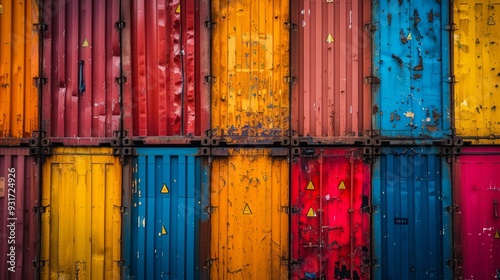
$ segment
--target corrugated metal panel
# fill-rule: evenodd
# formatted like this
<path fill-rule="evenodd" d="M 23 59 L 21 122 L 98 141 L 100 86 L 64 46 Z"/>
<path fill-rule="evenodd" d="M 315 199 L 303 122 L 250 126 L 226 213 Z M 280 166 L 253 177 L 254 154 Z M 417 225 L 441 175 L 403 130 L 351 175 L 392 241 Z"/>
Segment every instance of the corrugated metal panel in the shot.
<path fill-rule="evenodd" d="M 348 138 L 366 136 L 371 127 L 371 92 L 370 85 L 364 82 L 364 77 L 370 76 L 371 59 L 370 55 L 371 33 L 363 26 L 371 21 L 371 1 L 336 1 L 294 0 L 291 5 L 293 22 L 297 24 L 297 31 L 292 31 L 292 75 L 297 77 L 297 81 L 292 88 L 292 130 L 296 131 L 298 136 L 307 136 L 324 141 L 333 138 Z"/>
<path fill-rule="evenodd" d="M 380 79 L 380 83 L 373 86 L 373 127 L 381 136 L 390 137 L 423 137 L 442 138 L 451 135 L 449 65 L 449 31 L 444 28 L 449 22 L 449 0 L 437 1 L 400 1 L 378 0 L 373 2 L 373 18 L 377 28 L 373 36 L 373 74 Z"/>
<path fill-rule="evenodd" d="M 457 212 L 455 226 L 455 243 L 456 259 L 461 260 L 461 267 L 455 271 L 457 279 L 495 279 L 499 277 L 500 265 L 500 225 L 498 203 L 500 199 L 500 156 L 500 151 L 499 147 L 483 148 L 464 148 L 455 169 L 454 194 L 455 205 L 460 207 Z"/>
<path fill-rule="evenodd" d="M 208 214 L 203 212 L 205 207 L 209 205 L 208 190 L 208 164 L 199 157 L 200 149 L 141 148 L 136 150 L 139 157 L 133 160 L 133 168 L 132 199 L 130 205 L 131 212 L 127 210 L 131 217 L 131 224 L 123 228 L 123 232 L 127 232 L 129 239 L 124 239 L 123 256 L 127 270 L 123 274 L 123 279 L 159 279 L 166 276 L 171 279 L 199 279 L 202 270 L 200 258 L 200 247 L 209 245 L 200 243 L 200 228 L 202 223 L 208 223 Z"/>
<path fill-rule="evenodd" d="M 469 1 L 454 1 L 454 20 L 458 28 L 454 33 L 454 71 L 456 78 L 454 97 L 456 134 L 464 138 L 471 137 L 487 138 L 493 136 L 500 137 L 500 110 L 496 111 L 496 105 L 500 105 L 499 89 L 500 79 L 500 44 L 499 40 L 500 32 L 496 22 L 500 23 L 500 14 L 494 12 L 500 8 L 500 1 L 487 1 L 483 0 Z M 492 141 L 473 141 L 478 144 L 492 143 Z M 499 144 L 500 139 L 493 142 Z"/>
<path fill-rule="evenodd" d="M 129 136 L 144 137 L 144 141 L 150 141 L 149 136 L 187 136 L 187 138 L 202 136 L 209 127 L 209 123 L 204 118 L 208 117 L 210 108 L 208 94 L 208 85 L 204 83 L 196 86 L 196 82 L 203 80 L 197 77 L 200 73 L 195 72 L 195 66 L 199 57 L 196 57 L 197 49 L 209 45 L 208 36 L 202 37 L 195 32 L 209 33 L 207 29 L 196 28 L 199 24 L 207 19 L 208 14 L 195 13 L 198 5 L 208 5 L 204 3 L 196 3 L 192 0 L 156 1 L 134 0 L 132 6 L 132 65 L 138 65 L 132 69 L 132 77 L 133 89 L 132 96 L 124 97 L 132 100 L 126 100 L 124 110 L 125 118 L 129 118 L 131 122 L 125 122 L 125 129 L 129 131 Z M 201 37 L 206 41 L 200 42 Z M 204 12 L 209 13 L 205 7 Z"/>
<path fill-rule="evenodd" d="M 35 279 L 34 271 L 31 266 L 32 261 L 37 258 L 38 238 L 38 222 L 37 217 L 33 212 L 33 207 L 37 206 L 39 197 L 39 168 L 34 158 L 29 157 L 29 150 L 26 148 L 0 148 L 0 217 L 3 225 L 0 228 L 0 279 L 13 280 Z"/>
<path fill-rule="evenodd" d="M 46 131 L 48 137 L 52 138 L 52 142 L 62 142 L 69 145 L 96 145 L 102 142 L 108 142 L 114 131 L 120 129 L 120 86 L 114 79 L 120 75 L 120 53 L 119 30 L 115 28 L 115 24 L 119 19 L 119 1 L 101 1 L 95 0 L 61 1 L 43 1 L 43 14 L 44 20 L 48 25 L 48 31 L 44 32 L 43 67 L 44 76 L 48 78 L 48 82 L 43 88 L 43 116 L 42 129 Z"/>
<path fill-rule="evenodd" d="M 2 6 L 0 14 L 0 54 L 0 113 L 0 138 L 25 138 L 32 136 L 32 132 L 38 129 L 38 98 L 37 89 L 33 80 L 38 74 L 39 57 L 37 32 L 33 28 L 33 24 L 38 22 L 38 14 L 39 10 L 37 1 L 28 0 L 22 1 L 5 0 L 0 2 Z M 8 139 L 0 139 L 1 144 Z M 14 139 L 10 140 L 18 143 Z"/>
<path fill-rule="evenodd" d="M 371 234 L 370 215 L 367 211 L 370 205 L 370 166 L 363 162 L 363 152 L 361 148 L 337 148 L 335 149 L 302 149 L 302 155 L 294 160 L 292 166 L 291 186 L 292 198 L 292 209 L 291 230 L 291 259 L 298 262 L 292 266 L 292 279 L 370 279 L 370 273 L 371 267 L 365 264 L 370 262 L 370 244 Z"/>
<path fill-rule="evenodd" d="M 211 184 L 211 237 L 211 253 L 212 265 L 210 271 L 210 279 L 288 279 L 288 267 L 285 259 L 288 259 L 288 231 L 289 227 L 287 210 L 289 203 L 289 171 L 286 157 L 272 157 L 272 149 L 228 149 L 224 157 L 215 157 L 212 163 Z M 287 154 L 288 149 L 274 149 L 281 154 Z M 212 155 L 218 154 L 217 149 L 212 149 Z"/>
<path fill-rule="evenodd" d="M 213 136 L 225 138 L 229 143 L 236 143 L 246 141 L 264 141 L 263 138 L 280 140 L 287 136 L 290 121 L 289 88 L 286 77 L 289 76 L 289 31 L 286 27 L 286 22 L 290 22 L 289 5 L 289 0 L 269 1 L 258 0 L 232 1 L 212 1 L 212 21 L 217 22 L 212 34 L 212 62 L 212 74 L 216 79 L 212 86 L 212 96 L 211 100 Z"/>
<path fill-rule="evenodd" d="M 48 261 L 41 269 L 41 279 L 118 279 L 121 273 L 117 262 L 121 260 L 120 248 L 121 244 L 121 223 L 122 169 L 119 158 L 112 155 L 112 148 L 53 148 L 53 155 L 45 160 L 43 168 L 42 205 L 47 207 L 46 212 L 42 214 L 42 239 L 41 243 L 42 255 L 41 259 Z"/>
<path fill-rule="evenodd" d="M 378 265 L 373 268 L 374 279 L 452 279 L 452 269 L 446 265 L 452 256 L 452 217 L 445 209 L 452 204 L 451 197 L 450 166 L 446 162 L 446 158 L 439 155 L 439 149 L 432 147 L 388 147 L 381 150 L 382 155 L 375 160 L 373 168 L 372 187 L 372 203 L 375 210 L 372 217 L 373 221 L 373 258 L 377 259 Z"/>

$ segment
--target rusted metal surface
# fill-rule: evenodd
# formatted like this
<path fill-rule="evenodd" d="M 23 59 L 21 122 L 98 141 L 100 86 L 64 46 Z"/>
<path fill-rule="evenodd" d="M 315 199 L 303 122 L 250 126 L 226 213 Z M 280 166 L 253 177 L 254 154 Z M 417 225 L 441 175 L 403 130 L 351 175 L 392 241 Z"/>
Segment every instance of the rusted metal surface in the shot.
<path fill-rule="evenodd" d="M 291 0 L 292 22 L 296 25 L 291 33 L 291 46 L 292 76 L 297 78 L 292 87 L 292 128 L 296 137 L 311 144 L 320 143 L 352 143 L 353 139 L 366 136 L 371 128 L 371 93 L 370 84 L 364 82 L 364 78 L 371 75 L 371 32 L 364 27 L 371 21 L 371 2 L 367 0 L 359 1 L 343 1 Z"/>

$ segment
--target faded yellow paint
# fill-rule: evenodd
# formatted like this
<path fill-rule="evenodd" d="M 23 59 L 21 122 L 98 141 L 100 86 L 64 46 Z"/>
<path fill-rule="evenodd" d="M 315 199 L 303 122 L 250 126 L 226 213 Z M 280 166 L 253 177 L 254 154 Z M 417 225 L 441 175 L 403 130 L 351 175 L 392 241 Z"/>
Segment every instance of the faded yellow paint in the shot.
<path fill-rule="evenodd" d="M 32 132 L 38 129 L 38 97 L 37 90 L 33 78 L 38 76 L 38 36 L 32 25 L 38 21 L 38 12 L 37 1 L 31 0 L 1 0 L 2 12 L 0 15 L 0 137 L 28 138 L 32 136 Z"/>
<path fill-rule="evenodd" d="M 454 95 L 455 121 L 456 135 L 465 139 L 474 137 L 487 138 L 500 135 L 500 96 L 500 14 L 494 12 L 500 9 L 500 1 L 484 0 L 467 1 L 466 0 L 454 1 L 454 18 L 458 29 L 454 31 L 454 71 L 457 81 L 454 85 L 455 89 Z M 500 140 L 473 140 L 472 144 L 499 144 Z"/>
<path fill-rule="evenodd" d="M 112 148 L 55 148 L 52 156 L 46 158 L 43 168 L 42 205 L 47 207 L 46 212 L 42 214 L 42 230 L 41 251 L 42 259 L 48 262 L 41 269 L 41 279 L 120 279 L 120 270 L 117 263 L 121 258 L 120 248 L 121 230 L 121 183 L 122 173 L 119 158 L 112 156 Z"/>
<path fill-rule="evenodd" d="M 287 158 L 271 158 L 269 149 L 230 149 L 228 157 L 215 157 L 212 164 L 211 187 L 211 205 L 214 209 L 211 215 L 211 259 L 215 259 L 210 270 L 211 279 L 288 279 L 288 272 L 287 263 L 281 260 L 288 258 L 288 215 L 285 209 L 288 205 L 289 174 Z M 246 205 L 251 213 L 245 213 Z"/>
<path fill-rule="evenodd" d="M 289 31 L 286 27 L 285 22 L 289 21 L 289 0 L 272 1 L 254 0 L 244 0 L 242 1 L 212 1 L 212 18 L 217 24 L 212 37 L 212 72 L 216 79 L 212 87 L 212 127 L 215 136 L 226 137 L 228 142 L 232 142 L 230 135 L 256 137 L 284 137 L 289 127 L 289 85 L 284 78 L 289 75 Z"/>

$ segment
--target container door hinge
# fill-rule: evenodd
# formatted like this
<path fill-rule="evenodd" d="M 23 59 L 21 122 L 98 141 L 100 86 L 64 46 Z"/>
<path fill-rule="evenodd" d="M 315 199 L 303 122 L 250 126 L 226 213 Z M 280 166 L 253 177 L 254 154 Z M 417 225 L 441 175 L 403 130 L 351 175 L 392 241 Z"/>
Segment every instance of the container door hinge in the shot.
<path fill-rule="evenodd" d="M 271 151 L 271 155 L 274 157 L 279 157 L 288 156 L 289 154 L 289 149 L 285 148 L 272 148 Z"/>
<path fill-rule="evenodd" d="M 378 206 L 373 205 L 371 206 L 366 206 L 362 207 L 362 211 L 366 213 L 370 213 L 371 214 L 375 212 L 377 207 Z"/>
<path fill-rule="evenodd" d="M 445 82 L 452 83 L 457 83 L 458 81 L 456 78 L 456 76 L 450 76 L 450 78 L 449 76 Z"/>
<path fill-rule="evenodd" d="M 204 261 L 204 268 L 211 268 L 213 266 L 213 262 L 218 260 L 218 258 L 214 258 L 216 259 L 208 259 Z"/>
<path fill-rule="evenodd" d="M 124 21 L 118 20 L 120 21 L 115 22 L 115 28 L 118 29 L 124 29 L 126 27 L 126 23 Z"/>
<path fill-rule="evenodd" d="M 204 22 L 206 28 L 212 30 L 216 27 L 217 23 L 212 21 L 208 21 L 208 20 Z"/>
<path fill-rule="evenodd" d="M 125 76 L 119 76 L 115 78 L 116 83 L 119 84 L 125 84 L 127 80 Z"/>
<path fill-rule="evenodd" d="M 450 259 L 446 260 L 446 263 L 448 267 L 453 268 L 461 267 L 462 260 L 458 259 Z"/>
<path fill-rule="evenodd" d="M 290 29 L 288 30 L 293 31 L 297 30 L 297 24 L 290 22 L 289 23 L 288 21 L 284 23 L 286 29 Z"/>
<path fill-rule="evenodd" d="M 208 75 L 204 77 L 204 80 L 206 83 L 210 83 L 211 84 L 216 82 L 216 78 L 217 77 Z"/>
<path fill-rule="evenodd" d="M 33 260 L 32 263 L 32 268 L 36 269 L 37 268 L 44 267 L 46 263 L 49 260 Z"/>
<path fill-rule="evenodd" d="M 298 266 L 298 261 L 296 260 L 290 259 L 282 256 L 281 259 L 281 261 L 282 265 L 289 266 L 293 268 Z M 292 263 L 296 263 L 296 264 L 294 267 L 292 264 Z"/>
<path fill-rule="evenodd" d="M 48 29 L 48 24 L 44 23 L 34 23 L 33 25 L 33 29 L 37 31 L 39 31 L 46 32 Z"/>
<path fill-rule="evenodd" d="M 121 260 L 117 261 L 117 264 L 119 268 L 127 267 L 126 266 L 126 261 L 124 260 Z"/>
<path fill-rule="evenodd" d="M 293 76 L 285 76 L 284 79 L 285 83 L 292 84 L 296 82 L 297 81 L 297 77 Z"/>
<path fill-rule="evenodd" d="M 367 258 L 363 260 L 363 263 L 368 266 L 377 266 L 379 264 L 378 259 L 372 258 L 374 259 L 370 258 Z"/>
<path fill-rule="evenodd" d="M 366 77 L 365 78 L 365 83 L 370 84 L 380 84 L 380 78 L 375 76 L 368 76 Z"/>
<path fill-rule="evenodd" d="M 453 30 L 458 30 L 458 28 L 457 24 L 453 23 L 452 23 L 448 25 L 446 25 L 444 26 L 444 30 L 455 31 Z"/>
<path fill-rule="evenodd" d="M 289 262 L 289 267 L 291 268 L 295 268 L 299 266 L 300 264 L 299 260 L 294 259 L 290 259 Z"/>
<path fill-rule="evenodd" d="M 376 24 L 372 23 L 367 23 L 369 24 L 365 24 L 365 29 L 369 31 L 373 32 L 378 30 L 378 26 Z"/>
<path fill-rule="evenodd" d="M 299 208 L 296 206 L 291 206 L 293 207 L 287 206 L 281 206 L 283 212 L 285 212 L 287 214 L 296 214 L 300 212 Z"/>
<path fill-rule="evenodd" d="M 46 206 L 37 206 L 33 207 L 33 213 L 36 214 L 41 214 L 46 212 L 46 208 L 50 206 L 48 205 Z"/>
<path fill-rule="evenodd" d="M 215 210 L 217 207 L 213 206 L 207 206 L 204 208 L 204 212 L 207 214 L 212 214 Z"/>
<path fill-rule="evenodd" d="M 34 77 L 35 84 L 38 86 L 47 84 L 47 78 L 43 77 Z"/>
<path fill-rule="evenodd" d="M 460 206 L 456 205 L 451 205 L 453 206 L 448 206 L 445 208 L 446 210 L 449 214 L 457 214 L 461 213 L 461 211 Z"/>
<path fill-rule="evenodd" d="M 120 206 L 114 205 L 114 207 L 118 209 L 119 213 L 122 214 L 125 212 L 126 207 L 122 206 Z"/>

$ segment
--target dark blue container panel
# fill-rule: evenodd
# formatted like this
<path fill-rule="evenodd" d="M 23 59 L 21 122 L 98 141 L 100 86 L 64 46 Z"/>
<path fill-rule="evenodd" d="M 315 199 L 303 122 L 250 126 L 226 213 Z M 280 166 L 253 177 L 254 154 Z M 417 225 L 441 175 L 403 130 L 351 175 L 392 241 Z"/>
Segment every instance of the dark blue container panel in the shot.
<path fill-rule="evenodd" d="M 452 217 L 445 209 L 452 204 L 450 176 L 450 168 L 445 158 L 440 155 L 438 148 L 426 147 L 398 147 L 396 148 L 381 148 L 382 155 L 374 161 L 372 182 L 373 192 L 372 202 L 375 208 L 373 215 L 373 247 L 374 257 L 379 263 L 374 266 L 373 275 L 374 279 L 452 279 L 452 269 L 448 267 L 446 261 L 452 259 Z"/>
<path fill-rule="evenodd" d="M 139 148 L 135 150 L 139 156 L 133 160 L 130 212 L 125 201 L 125 211 L 124 216 L 130 214 L 130 220 L 124 217 L 123 230 L 123 258 L 125 262 L 125 268 L 122 275 L 124 279 L 199 279 L 201 272 L 200 249 L 202 245 L 200 241 L 200 230 L 204 223 L 208 223 L 208 214 L 204 213 L 204 208 L 209 204 L 208 193 L 208 166 L 199 155 L 199 149 L 193 148 L 176 149 L 168 148 Z"/>
<path fill-rule="evenodd" d="M 380 78 L 380 84 L 374 83 L 373 87 L 373 128 L 381 137 L 411 138 L 442 138 L 451 136 L 450 99 L 450 78 L 449 32 L 445 26 L 449 24 L 449 0 L 436 1 L 432 0 L 414 0 L 408 1 L 374 0 L 373 5 L 373 19 L 376 29 L 373 33 L 373 76 Z"/>

